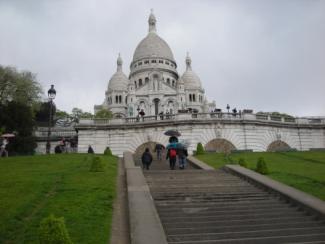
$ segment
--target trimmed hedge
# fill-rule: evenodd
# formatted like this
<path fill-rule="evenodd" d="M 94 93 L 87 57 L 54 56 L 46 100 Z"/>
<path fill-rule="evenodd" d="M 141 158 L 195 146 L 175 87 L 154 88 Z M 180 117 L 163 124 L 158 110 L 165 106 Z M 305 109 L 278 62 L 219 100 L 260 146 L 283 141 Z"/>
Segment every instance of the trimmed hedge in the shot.
<path fill-rule="evenodd" d="M 72 242 L 69 235 L 65 225 L 64 217 L 56 218 L 52 213 L 49 217 L 45 218 L 41 221 L 39 232 L 39 238 L 40 244 L 72 244 Z"/>
<path fill-rule="evenodd" d="M 247 168 L 247 164 L 244 158 L 240 158 L 238 162 L 239 165 L 243 167 Z"/>
<path fill-rule="evenodd" d="M 202 143 L 199 143 L 197 144 L 196 155 L 200 155 L 205 154 L 205 151 L 203 147 Z"/>
<path fill-rule="evenodd" d="M 261 174 L 265 175 L 269 173 L 267 165 L 263 157 L 262 157 L 258 158 L 258 159 L 256 167 L 256 172 L 260 173 Z"/>
<path fill-rule="evenodd" d="M 100 158 L 98 157 L 93 157 L 92 160 L 90 170 L 92 172 L 104 172 L 105 170 L 104 165 Z"/>
<path fill-rule="evenodd" d="M 109 147 L 106 147 L 105 151 L 104 149 L 104 155 L 108 156 L 112 156 L 113 155 L 111 149 Z"/>

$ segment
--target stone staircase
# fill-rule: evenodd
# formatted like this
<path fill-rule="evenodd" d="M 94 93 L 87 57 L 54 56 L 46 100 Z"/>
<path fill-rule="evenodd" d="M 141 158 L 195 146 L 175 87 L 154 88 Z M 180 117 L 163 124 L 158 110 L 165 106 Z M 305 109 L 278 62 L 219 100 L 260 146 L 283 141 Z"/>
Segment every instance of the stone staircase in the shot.
<path fill-rule="evenodd" d="M 143 171 L 148 184 L 160 218 L 166 234 L 168 243 L 173 244 L 189 244 L 236 243 L 325 243 L 325 223 L 295 206 L 291 205 L 278 197 L 259 188 L 233 175 L 222 170 L 214 171 L 206 171 L 189 168 L 185 170 L 164 170 L 162 166 L 168 164 L 164 162 L 154 162 L 150 171 Z"/>

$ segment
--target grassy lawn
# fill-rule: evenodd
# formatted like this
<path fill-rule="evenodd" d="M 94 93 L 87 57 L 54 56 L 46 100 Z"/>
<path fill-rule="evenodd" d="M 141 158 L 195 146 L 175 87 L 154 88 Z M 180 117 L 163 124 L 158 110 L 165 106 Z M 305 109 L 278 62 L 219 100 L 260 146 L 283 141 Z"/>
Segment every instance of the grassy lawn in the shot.
<path fill-rule="evenodd" d="M 60 155 L 0 158 L 0 243 L 38 243 L 38 230 L 41 219 L 52 213 L 57 217 L 64 217 L 67 228 L 73 243 L 108 243 L 111 222 L 113 201 L 115 197 L 115 190 L 117 171 L 117 158 L 108 156 L 100 156 L 106 167 L 105 172 L 89 172 L 90 164 L 86 154 L 64 154 Z"/>
<path fill-rule="evenodd" d="M 228 159 L 223 153 L 212 153 L 195 156 L 199 159 L 205 162 L 215 168 L 219 168 L 228 163 L 234 163 L 238 162 L 239 158 L 244 158 L 248 165 L 248 168 L 255 169 L 257 160 L 260 157 L 264 157 L 270 172 L 268 176 L 275 180 L 279 181 L 315 196 L 325 201 L 325 152 L 308 151 L 308 152 L 281 152 L 276 153 L 266 152 L 240 153 L 231 153 Z"/>

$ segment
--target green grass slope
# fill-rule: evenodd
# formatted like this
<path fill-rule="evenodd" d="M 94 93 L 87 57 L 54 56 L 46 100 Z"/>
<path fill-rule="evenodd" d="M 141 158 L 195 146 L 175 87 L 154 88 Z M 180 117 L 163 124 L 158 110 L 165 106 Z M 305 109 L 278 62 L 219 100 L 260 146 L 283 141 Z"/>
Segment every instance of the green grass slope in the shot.
<path fill-rule="evenodd" d="M 85 154 L 63 154 L 59 155 L 1 158 L 0 162 L 0 243 L 38 243 L 38 230 L 41 219 L 53 213 L 56 217 L 64 217 L 68 231 L 74 243 L 108 243 L 111 222 L 113 201 L 115 196 L 115 190 L 117 171 L 117 158 L 112 156 L 100 156 L 105 166 L 105 172 L 89 172 L 90 162 Z"/>
<path fill-rule="evenodd" d="M 270 172 L 268 176 L 273 179 L 281 182 L 313 195 L 325 201 L 325 152 L 317 151 L 307 151 L 305 152 L 279 152 L 275 153 L 267 152 L 257 152 L 237 153 L 233 153 L 228 156 L 221 153 L 211 153 L 195 156 L 199 159 L 205 162 L 215 168 L 219 168 L 228 163 L 237 163 L 240 158 L 244 158 L 248 165 L 248 168 L 255 169 L 257 160 L 260 157 L 264 157 Z"/>

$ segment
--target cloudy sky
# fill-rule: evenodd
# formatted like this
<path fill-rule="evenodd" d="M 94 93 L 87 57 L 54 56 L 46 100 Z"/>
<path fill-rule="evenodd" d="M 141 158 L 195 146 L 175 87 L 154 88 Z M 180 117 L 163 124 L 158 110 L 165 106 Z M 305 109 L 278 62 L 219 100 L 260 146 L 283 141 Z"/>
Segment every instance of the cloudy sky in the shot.
<path fill-rule="evenodd" d="M 209 100 L 215 100 L 218 108 L 225 109 L 227 103 L 238 109 L 250 108 L 256 111 L 277 111 L 299 116 L 325 115 L 325 0 L 269 0 L 207 1 L 174 0 L 154 1 L 65 0 L 0 0 L 0 64 L 14 66 L 21 70 L 29 70 L 35 73 L 46 91 L 52 83 L 56 86 L 57 94 L 56 103 L 59 109 L 69 111 L 74 107 L 79 107 L 86 111 L 93 111 L 93 104 L 102 104 L 109 79 L 116 70 L 116 59 L 120 51 L 124 62 L 124 71 L 128 76 L 130 63 L 136 46 L 146 35 L 148 30 L 147 19 L 152 7 L 157 19 L 157 32 L 170 46 L 177 62 L 179 75 L 184 72 L 186 51 L 190 51 L 193 69 L 201 79 Z"/>

